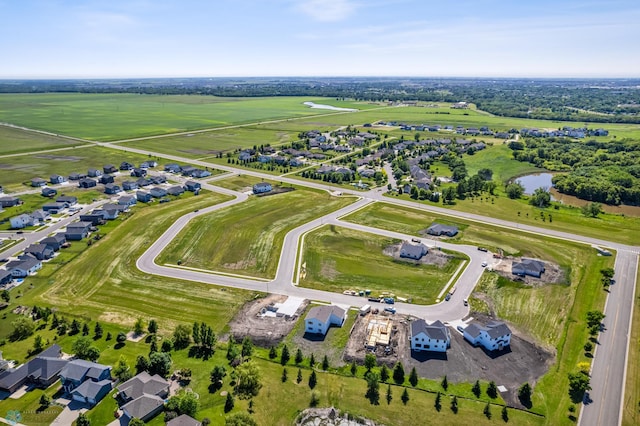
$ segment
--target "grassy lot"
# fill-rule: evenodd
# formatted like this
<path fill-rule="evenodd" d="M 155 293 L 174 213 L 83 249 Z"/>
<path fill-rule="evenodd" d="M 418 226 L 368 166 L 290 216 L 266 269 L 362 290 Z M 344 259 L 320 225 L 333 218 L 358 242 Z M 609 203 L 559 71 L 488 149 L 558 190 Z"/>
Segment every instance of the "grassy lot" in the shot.
<path fill-rule="evenodd" d="M 301 103 L 306 101 L 351 107 L 355 105 L 350 102 L 341 102 L 334 99 L 285 97 L 257 98 L 223 98 L 211 96 L 196 96 L 117 94 L 50 93 L 46 94 L 4 94 L 0 96 L 0 120 L 21 126 L 95 140 L 113 140 L 248 123 L 269 120 L 328 114 L 335 111 L 308 108 Z M 363 103 L 356 108 L 370 108 L 374 106 Z"/>
<path fill-rule="evenodd" d="M 632 327 L 631 329 L 630 342 L 627 363 L 627 371 L 624 400 L 624 406 L 622 414 L 622 425 L 627 426 L 635 425 L 640 423 L 640 364 L 639 360 L 640 352 L 640 295 L 636 287 L 636 292 L 634 302 Z M 636 283 L 640 282 L 640 269 L 639 269 Z"/>
<path fill-rule="evenodd" d="M 234 313 L 236 307 L 240 306 L 251 296 L 248 292 L 167 278 L 152 276 L 139 272 L 135 266 L 136 260 L 154 239 L 179 216 L 196 208 L 201 208 L 221 202 L 229 198 L 218 194 L 202 194 L 197 197 L 186 198 L 161 205 L 138 206 L 130 217 L 116 220 L 101 228 L 101 233 L 107 235 L 67 264 L 46 265 L 46 268 L 58 268 L 50 273 L 46 270 L 29 279 L 20 287 L 11 293 L 22 292 L 19 302 L 25 305 L 52 306 L 65 315 L 72 315 L 130 327 L 137 317 L 157 318 L 162 329 L 172 329 L 177 323 L 198 320 L 206 321 L 218 331 L 223 329 Z"/>
<path fill-rule="evenodd" d="M 59 381 L 55 385 L 46 390 L 35 389 L 27 393 L 19 399 L 12 399 L 8 398 L 4 400 L 0 401 L 0 412 L 3 418 L 11 411 L 16 410 L 20 412 L 22 418 L 19 423 L 31 426 L 47 426 L 51 425 L 54 419 L 59 415 L 63 408 L 56 405 L 52 405 L 47 408 L 40 406 L 39 400 L 44 393 L 52 398 L 59 388 Z"/>
<path fill-rule="evenodd" d="M 390 245 L 399 242 L 388 238 L 359 232 L 331 225 L 323 227 L 308 234 L 305 238 L 305 250 L 302 260 L 306 265 L 306 277 L 300 281 L 300 286 L 342 293 L 345 290 L 358 290 L 371 289 L 374 295 L 387 291 L 399 296 L 412 299 L 413 303 L 424 304 L 434 303 L 437 296 L 462 261 L 460 257 L 449 260 L 443 268 L 433 265 L 419 265 L 409 262 L 399 261 L 383 254 L 383 250 Z"/>
<path fill-rule="evenodd" d="M 14 192 L 32 189 L 30 180 L 35 177 L 40 177 L 48 181 L 50 175 L 55 174 L 66 176 L 73 172 L 87 173 L 88 168 L 97 168 L 101 170 L 104 165 L 112 164 L 118 167 L 122 161 L 127 161 L 137 165 L 149 159 L 147 156 L 100 147 L 89 146 L 87 147 L 77 147 L 69 150 L 12 157 L 0 158 L 0 183 L 4 188 L 5 192 Z M 77 186 L 76 182 L 70 182 L 70 187 Z M 161 164 L 167 161 L 157 159 Z"/>
<path fill-rule="evenodd" d="M 183 266 L 269 278 L 275 275 L 284 237 L 290 230 L 322 215 L 350 204 L 355 199 L 334 197 L 323 191 L 298 188 L 291 192 L 261 197 L 251 197 L 248 201 L 234 207 L 196 218 L 174 239 L 160 256 L 157 262 L 175 264 L 180 260 Z M 243 178 L 233 178 L 229 186 L 235 187 Z M 243 186 L 249 186 L 255 181 L 248 179 Z M 225 185 L 224 180 L 216 184 Z"/>
<path fill-rule="evenodd" d="M 81 142 L 35 132 L 28 132 L 18 129 L 4 126 L 0 126 L 0 154 L 4 155 L 43 150 L 63 148 L 81 145 Z"/>
<path fill-rule="evenodd" d="M 488 226 L 466 223 L 467 227 L 460 238 L 452 240 L 488 247 L 492 249 L 502 248 L 506 253 L 540 258 L 559 264 L 566 272 L 569 284 L 555 284 L 532 288 L 504 279 L 499 279 L 495 274 L 485 273 L 476 290 L 490 299 L 491 308 L 498 317 L 506 319 L 520 331 L 533 337 L 543 345 L 555 349 L 557 362 L 535 387 L 534 410 L 549 417 L 547 424 L 570 424 L 567 373 L 576 371 L 578 362 L 589 361 L 582 348 L 588 337 L 585 321 L 586 312 L 593 309 L 603 309 L 606 294 L 599 283 L 599 270 L 613 265 L 613 257 L 598 257 L 594 250 L 587 246 Z M 429 224 L 436 216 L 429 213 L 377 203 L 348 216 L 346 220 L 401 232 L 415 232 Z M 490 307 L 472 298 L 472 307 L 485 311 Z"/>
<path fill-rule="evenodd" d="M 480 169 L 487 168 L 493 170 L 493 180 L 497 181 L 499 186 L 504 182 L 516 176 L 545 171 L 544 169 L 538 168 L 528 163 L 514 160 L 512 156 L 512 150 L 506 145 L 501 143 L 492 146 L 488 146 L 487 149 L 477 152 L 473 155 L 467 156 L 463 156 L 469 175 L 475 175 Z M 448 167 L 445 171 L 449 172 Z"/>

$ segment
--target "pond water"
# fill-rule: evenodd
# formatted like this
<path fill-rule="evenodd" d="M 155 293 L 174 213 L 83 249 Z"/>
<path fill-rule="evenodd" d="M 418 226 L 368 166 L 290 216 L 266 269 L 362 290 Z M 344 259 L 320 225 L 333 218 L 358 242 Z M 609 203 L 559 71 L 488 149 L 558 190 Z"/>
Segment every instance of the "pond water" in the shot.
<path fill-rule="evenodd" d="M 353 112 L 358 111 L 357 109 L 347 108 L 337 107 L 329 105 L 320 104 L 316 104 L 313 102 L 307 101 L 309 102 L 304 102 L 303 104 L 311 108 L 318 109 L 324 109 L 338 111 L 348 111 Z"/>
<path fill-rule="evenodd" d="M 543 187 L 550 189 L 552 186 L 552 180 L 553 174 L 549 173 L 538 173 L 522 176 L 516 179 L 524 188 L 524 193 L 529 195 L 533 193 L 536 189 Z"/>

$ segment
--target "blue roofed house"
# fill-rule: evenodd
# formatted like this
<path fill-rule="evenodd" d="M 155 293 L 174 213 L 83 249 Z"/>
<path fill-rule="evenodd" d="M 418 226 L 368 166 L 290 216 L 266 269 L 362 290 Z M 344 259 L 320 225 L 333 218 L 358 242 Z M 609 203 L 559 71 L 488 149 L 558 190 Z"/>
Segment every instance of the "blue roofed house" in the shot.
<path fill-rule="evenodd" d="M 116 194 L 121 191 L 121 187 L 118 185 L 114 183 L 109 183 L 105 185 L 104 192 L 111 195 Z"/>
<path fill-rule="evenodd" d="M 97 404 L 101 399 L 109 393 L 112 387 L 111 376 L 111 367 L 80 359 L 76 359 L 67 363 L 65 367 L 60 372 L 60 377 L 63 388 L 66 393 L 70 394 L 74 400 L 93 405 Z"/>
<path fill-rule="evenodd" d="M 421 351 L 444 352 L 451 346 L 451 337 L 448 329 L 441 321 L 436 321 L 430 325 L 423 319 L 419 319 L 411 323 L 411 336 L 410 340 L 411 344 L 411 350 L 419 352 Z"/>
<path fill-rule="evenodd" d="M 123 171 L 127 171 L 133 169 L 135 166 L 131 163 L 125 161 L 120 164 L 119 170 Z"/>
<path fill-rule="evenodd" d="M 400 250 L 400 258 L 407 258 L 417 260 L 421 259 L 425 255 L 426 255 L 428 251 L 426 246 L 422 244 L 412 244 L 406 241 L 401 244 Z"/>
<path fill-rule="evenodd" d="M 519 262 L 514 261 L 512 264 L 512 274 L 522 276 L 530 276 L 540 278 L 545 271 L 545 263 L 539 260 L 527 258 L 521 258 L 523 259 Z"/>
<path fill-rule="evenodd" d="M 436 236 L 441 236 L 443 235 L 451 237 L 455 236 L 458 232 L 458 227 L 454 226 L 445 225 L 437 223 L 433 223 L 427 230 L 428 234 Z"/>
<path fill-rule="evenodd" d="M 163 197 L 167 195 L 167 191 L 163 188 L 158 187 L 154 187 L 149 190 L 149 194 L 153 197 L 155 198 L 159 198 Z"/>
<path fill-rule="evenodd" d="M 318 306 L 311 308 L 305 318 L 305 331 L 306 333 L 327 335 L 326 334 L 331 325 L 342 326 L 346 317 L 346 311 L 338 306 L 332 305 L 327 305 L 323 306 Z"/>
<path fill-rule="evenodd" d="M 199 182 L 191 181 L 186 181 L 185 184 L 185 189 L 188 191 L 193 192 L 197 192 L 201 189 L 201 185 Z"/>
<path fill-rule="evenodd" d="M 181 170 L 181 166 L 175 163 L 172 163 L 165 165 L 164 170 L 171 173 L 179 173 Z"/>
<path fill-rule="evenodd" d="M 270 183 L 264 182 L 260 182 L 253 185 L 253 193 L 256 194 L 260 194 L 269 192 L 272 190 L 272 186 Z"/>

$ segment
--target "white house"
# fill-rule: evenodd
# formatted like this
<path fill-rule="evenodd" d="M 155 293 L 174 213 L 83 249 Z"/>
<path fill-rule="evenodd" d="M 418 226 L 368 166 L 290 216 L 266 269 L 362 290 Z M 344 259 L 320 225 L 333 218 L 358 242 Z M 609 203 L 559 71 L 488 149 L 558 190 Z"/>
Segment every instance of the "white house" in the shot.
<path fill-rule="evenodd" d="M 34 225 L 34 218 L 27 214 L 22 214 L 17 216 L 10 218 L 10 222 L 12 230 L 13 229 L 20 229 L 25 228 L 25 227 Z"/>
<path fill-rule="evenodd" d="M 308 333 L 325 335 L 330 325 L 342 326 L 346 317 L 346 311 L 338 306 L 331 305 L 329 306 L 317 306 L 310 309 L 305 319 L 305 332 Z"/>
<path fill-rule="evenodd" d="M 17 278 L 21 278 L 26 277 L 35 273 L 42 268 L 42 262 L 32 257 L 24 257 L 26 258 L 10 262 L 6 265 L 6 269 L 11 272 L 12 276 Z"/>
<path fill-rule="evenodd" d="M 412 351 L 419 351 L 446 352 L 447 348 L 449 348 L 451 344 L 451 337 L 448 329 L 441 321 L 436 321 L 429 326 L 424 319 L 419 319 L 411 323 L 411 335 L 410 339 Z"/>
<path fill-rule="evenodd" d="M 272 185 L 269 183 L 264 182 L 260 182 L 253 185 L 253 193 L 256 194 L 264 193 L 269 192 L 272 190 Z"/>
<path fill-rule="evenodd" d="M 472 323 L 464 329 L 463 334 L 465 339 L 475 346 L 481 346 L 490 351 L 496 350 L 500 351 L 509 346 L 511 337 L 511 331 L 504 322 L 493 321 L 484 326 L 476 323 Z"/>

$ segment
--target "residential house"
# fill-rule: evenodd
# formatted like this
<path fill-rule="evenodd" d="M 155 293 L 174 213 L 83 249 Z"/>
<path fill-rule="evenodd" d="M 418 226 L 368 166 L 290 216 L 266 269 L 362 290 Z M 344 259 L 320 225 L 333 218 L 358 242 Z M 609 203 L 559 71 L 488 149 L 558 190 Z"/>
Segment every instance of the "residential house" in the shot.
<path fill-rule="evenodd" d="M 157 167 L 158 163 L 154 160 L 148 160 L 140 164 L 140 168 L 144 169 L 153 168 Z"/>
<path fill-rule="evenodd" d="M 206 177 L 211 176 L 211 172 L 207 170 L 200 169 L 196 169 L 196 170 L 192 172 L 190 176 L 196 178 L 202 178 Z"/>
<path fill-rule="evenodd" d="M 60 371 L 66 365 L 68 361 L 61 358 L 62 354 L 61 347 L 55 344 L 42 352 L 37 356 L 16 368 L 8 368 L 0 373 L 0 389 L 9 393 L 13 393 L 25 384 L 31 384 L 45 389 L 58 380 Z"/>
<path fill-rule="evenodd" d="M 103 166 L 103 173 L 106 174 L 116 173 L 118 170 L 114 165 L 110 164 L 108 165 Z"/>
<path fill-rule="evenodd" d="M 455 236 L 458 232 L 458 227 L 454 226 L 445 225 L 437 223 L 433 223 L 427 230 L 428 234 L 436 236 L 440 236 L 444 235 L 450 237 Z"/>
<path fill-rule="evenodd" d="M 31 186 L 34 187 L 42 187 L 46 185 L 47 184 L 46 180 L 45 180 L 41 178 L 37 177 L 31 179 Z"/>
<path fill-rule="evenodd" d="M 94 213 L 103 212 L 104 217 L 108 220 L 112 220 L 116 219 L 121 212 L 128 210 L 128 205 L 125 205 L 108 203 L 103 205 L 101 209 L 94 210 Z"/>
<path fill-rule="evenodd" d="M 35 258 L 28 255 L 24 255 L 21 259 L 13 261 L 7 263 L 6 268 L 14 277 L 19 278 L 23 278 L 34 274 L 43 267 L 41 261 Z"/>
<path fill-rule="evenodd" d="M 477 323 L 472 323 L 463 329 L 463 337 L 473 345 L 476 346 L 481 346 L 489 351 L 502 350 L 510 345 L 511 331 L 507 325 L 503 322 L 497 321 L 493 321 L 485 326 Z"/>
<path fill-rule="evenodd" d="M 361 177 L 366 178 L 371 178 L 375 175 L 376 171 L 373 169 L 364 169 L 359 172 L 359 173 Z"/>
<path fill-rule="evenodd" d="M 11 196 L 6 196 L 8 197 L 0 197 L 0 207 L 4 208 L 16 206 L 20 204 L 21 204 L 21 200 L 19 198 Z"/>
<path fill-rule="evenodd" d="M 195 167 L 188 165 L 181 167 L 181 174 L 185 176 L 191 176 L 191 175 L 196 169 Z"/>
<path fill-rule="evenodd" d="M 181 166 L 175 163 L 171 163 L 166 165 L 165 165 L 164 169 L 166 172 L 175 173 L 179 173 L 181 170 Z"/>
<path fill-rule="evenodd" d="M 99 183 L 103 184 L 104 185 L 110 184 L 115 182 L 115 180 L 113 176 L 108 174 L 103 174 L 99 179 Z"/>
<path fill-rule="evenodd" d="M 122 183 L 122 187 L 124 191 L 134 190 L 138 189 L 138 185 L 137 182 L 131 181 L 125 181 Z"/>
<path fill-rule="evenodd" d="M 60 373 L 61 384 L 65 392 L 69 393 L 75 389 L 87 380 L 96 382 L 111 378 L 111 366 L 104 365 L 81 359 L 75 359 L 66 364 Z"/>
<path fill-rule="evenodd" d="M 109 194 L 111 195 L 116 194 L 122 190 L 120 186 L 114 183 L 108 183 L 107 185 L 106 183 L 104 190 L 105 194 Z"/>
<path fill-rule="evenodd" d="M 74 172 L 68 176 L 68 180 L 71 180 L 78 181 L 87 177 L 86 174 Z"/>
<path fill-rule="evenodd" d="M 98 209 L 88 214 L 84 214 L 79 217 L 80 221 L 85 222 L 89 222 L 93 226 L 104 224 L 106 220 L 106 212 Z"/>
<path fill-rule="evenodd" d="M 188 191 L 193 192 L 197 192 L 201 189 L 201 185 L 199 182 L 191 181 L 186 181 L 185 184 L 185 189 Z"/>
<path fill-rule="evenodd" d="M 98 381 L 86 380 L 71 392 L 72 399 L 93 406 L 97 404 L 107 395 L 108 395 L 112 388 L 112 381 L 108 379 Z"/>
<path fill-rule="evenodd" d="M 56 202 L 66 204 L 67 206 L 68 207 L 76 205 L 78 201 L 77 197 L 73 196 L 61 196 L 56 199 Z"/>
<path fill-rule="evenodd" d="M 451 337 L 448 329 L 441 321 L 436 321 L 430 325 L 423 319 L 418 319 L 418 320 L 411 322 L 411 335 L 410 340 L 411 350 L 418 352 L 422 351 L 441 352 L 445 352 L 451 346 Z"/>
<path fill-rule="evenodd" d="M 137 191 L 136 193 L 136 197 L 137 201 L 143 202 L 146 203 L 151 201 L 153 197 L 152 197 L 150 193 L 142 191 Z"/>
<path fill-rule="evenodd" d="M 253 156 L 252 154 L 246 151 L 241 151 L 238 156 L 238 160 L 241 161 L 246 161 L 250 160 Z"/>
<path fill-rule="evenodd" d="M 32 216 L 27 214 L 22 214 L 17 216 L 13 217 L 10 218 L 10 222 L 12 230 L 13 229 L 22 229 L 28 226 L 33 226 L 34 224 L 34 220 Z"/>
<path fill-rule="evenodd" d="M 166 426 L 200 426 L 203 424 L 202 423 L 189 416 L 185 414 L 183 414 L 171 420 L 166 423 Z"/>
<path fill-rule="evenodd" d="M 158 185 L 166 183 L 167 181 L 166 177 L 162 175 L 156 175 L 158 176 L 153 176 L 149 177 L 149 179 L 154 185 Z"/>
<path fill-rule="evenodd" d="M 149 190 L 149 192 L 153 198 L 160 198 L 165 196 L 167 195 L 167 191 L 163 188 L 159 187 L 154 187 Z"/>
<path fill-rule="evenodd" d="M 123 171 L 127 171 L 132 170 L 135 166 L 131 163 L 125 161 L 120 164 L 119 170 Z"/>
<path fill-rule="evenodd" d="M 11 283 L 13 279 L 13 275 L 9 271 L 2 269 L 0 269 L 0 285 L 5 285 Z M 0 369 L 1 371 L 1 366 Z"/>
<path fill-rule="evenodd" d="M 351 169 L 343 167 L 338 167 L 333 171 L 336 173 L 342 174 L 345 175 L 350 175 L 353 173 Z"/>
<path fill-rule="evenodd" d="M 270 183 L 266 182 L 260 182 L 253 185 L 253 193 L 256 194 L 260 194 L 269 192 L 272 190 L 272 186 Z"/>
<path fill-rule="evenodd" d="M 145 177 L 147 174 L 147 170 L 142 168 L 134 168 L 131 172 L 130 176 L 131 175 L 133 177 Z"/>
<path fill-rule="evenodd" d="M 184 193 L 185 191 L 183 187 L 178 185 L 168 187 L 166 191 L 168 195 L 177 196 L 178 196 Z"/>
<path fill-rule="evenodd" d="M 346 311 L 338 306 L 332 305 L 326 306 L 317 306 L 310 309 L 305 319 L 305 332 L 307 333 L 327 335 L 326 334 L 330 325 L 342 326 L 346 317 Z"/>
<path fill-rule="evenodd" d="M 90 168 L 88 171 L 87 175 L 90 177 L 99 177 L 102 175 L 102 171 L 98 170 L 100 169 Z"/>
<path fill-rule="evenodd" d="M 97 185 L 97 181 L 93 179 L 88 178 L 84 178 L 79 180 L 79 185 L 77 185 L 81 188 L 89 188 L 96 187 Z"/>
<path fill-rule="evenodd" d="M 42 210 L 51 214 L 57 214 L 67 208 L 67 204 L 63 203 L 55 202 L 51 203 L 47 203 L 42 206 Z"/>
<path fill-rule="evenodd" d="M 526 276 L 526 275 L 538 278 L 545 272 L 545 266 L 544 262 L 539 260 L 527 258 L 521 258 L 523 259 L 519 262 L 514 261 L 512 264 L 512 274 L 522 276 Z"/>
<path fill-rule="evenodd" d="M 25 248 L 24 253 L 33 255 L 36 259 L 41 260 L 46 260 L 52 258 L 54 254 L 54 250 L 53 250 L 45 244 L 41 243 L 34 243 Z"/>
<path fill-rule="evenodd" d="M 91 222 L 83 221 L 74 222 L 67 225 L 66 230 L 65 236 L 67 240 L 81 240 L 87 237 L 90 231 L 92 224 Z"/>
<path fill-rule="evenodd" d="M 303 160 L 295 158 L 291 158 L 289 161 L 289 165 L 292 167 L 300 167 L 304 166 L 305 162 Z"/>
<path fill-rule="evenodd" d="M 121 196 L 118 200 L 118 204 L 127 206 L 131 206 L 136 204 L 137 202 L 136 197 L 129 195 L 124 195 L 126 196 Z"/>
<path fill-rule="evenodd" d="M 140 179 L 136 180 L 136 184 L 137 184 L 139 188 L 145 187 L 151 185 L 152 183 L 149 179 L 143 178 L 138 178 Z"/>
<path fill-rule="evenodd" d="M 407 241 L 402 243 L 400 250 L 400 258 L 407 258 L 417 260 L 421 259 L 425 255 L 426 255 L 428 251 L 426 246 L 422 244 L 412 244 Z"/>
<path fill-rule="evenodd" d="M 152 418 L 163 410 L 164 400 L 169 394 L 170 383 L 158 375 L 151 376 L 148 372 L 142 372 L 117 387 L 117 398 L 122 403 L 121 408 L 125 416 L 129 418 L 137 418 L 146 421 Z"/>
<path fill-rule="evenodd" d="M 66 182 L 66 180 L 63 176 L 56 174 L 54 174 L 50 176 L 50 183 L 53 184 L 60 184 Z"/>
<path fill-rule="evenodd" d="M 66 238 L 64 233 L 56 233 L 51 236 L 41 240 L 41 243 L 45 245 L 54 251 L 59 251 L 66 242 Z"/>
<path fill-rule="evenodd" d="M 30 214 L 33 220 L 33 225 L 41 225 L 45 223 L 46 221 L 50 219 L 50 213 L 41 209 L 38 209 Z"/>

